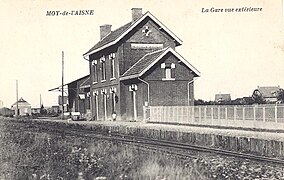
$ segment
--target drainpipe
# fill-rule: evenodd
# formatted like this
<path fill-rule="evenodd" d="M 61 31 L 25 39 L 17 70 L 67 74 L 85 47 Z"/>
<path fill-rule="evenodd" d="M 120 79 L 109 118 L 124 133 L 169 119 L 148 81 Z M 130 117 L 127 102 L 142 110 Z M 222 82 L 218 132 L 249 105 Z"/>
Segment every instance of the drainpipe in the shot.
<path fill-rule="evenodd" d="M 189 85 L 195 81 L 196 79 L 193 78 L 193 80 L 189 81 L 187 85 L 188 87 L 188 107 L 190 104 L 190 97 L 189 99 L 190 95 L 189 92 L 190 94 L 190 89 Z"/>
<path fill-rule="evenodd" d="M 150 103 L 150 101 L 149 103 L 150 93 L 150 88 L 149 83 L 144 80 L 142 80 L 139 76 L 138 79 L 139 80 L 147 85 L 147 95 L 148 107 Z"/>

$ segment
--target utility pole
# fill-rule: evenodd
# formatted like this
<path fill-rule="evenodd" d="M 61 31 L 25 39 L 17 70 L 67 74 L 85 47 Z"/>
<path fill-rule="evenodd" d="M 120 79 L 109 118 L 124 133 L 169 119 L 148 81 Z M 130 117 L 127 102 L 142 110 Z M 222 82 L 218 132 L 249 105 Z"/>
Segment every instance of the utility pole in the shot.
<path fill-rule="evenodd" d="M 19 111 L 18 108 L 18 80 L 16 80 L 16 114 L 15 112 L 16 116 L 17 118 L 19 114 L 18 111 Z"/>
<path fill-rule="evenodd" d="M 40 95 L 40 109 L 42 105 L 41 97 L 41 93 Z"/>
<path fill-rule="evenodd" d="M 62 120 L 64 120 L 64 51 L 62 51 Z"/>

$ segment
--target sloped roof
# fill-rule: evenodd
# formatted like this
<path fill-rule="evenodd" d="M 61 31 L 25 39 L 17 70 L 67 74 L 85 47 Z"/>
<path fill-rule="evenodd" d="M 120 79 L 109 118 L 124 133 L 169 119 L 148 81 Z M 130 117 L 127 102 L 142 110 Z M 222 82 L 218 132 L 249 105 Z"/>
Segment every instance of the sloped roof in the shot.
<path fill-rule="evenodd" d="M 215 101 L 230 101 L 231 99 L 231 95 L 229 94 L 215 94 Z"/>
<path fill-rule="evenodd" d="M 276 97 L 277 93 L 276 92 L 281 88 L 278 86 L 264 86 L 262 87 L 258 87 L 259 92 L 261 93 L 264 98 L 275 97 Z"/>
<path fill-rule="evenodd" d="M 141 76 L 146 72 L 154 65 L 163 57 L 168 53 L 171 53 L 184 63 L 186 66 L 194 72 L 196 77 L 198 77 L 200 76 L 200 72 L 194 67 L 186 60 L 179 54 L 173 49 L 170 47 L 163 49 L 152 52 L 145 55 L 140 59 L 131 67 L 121 76 L 120 80 L 124 80 L 129 79 L 136 78 Z"/>
<path fill-rule="evenodd" d="M 111 32 L 111 33 L 101 40 L 95 45 L 87 52 L 84 55 L 89 53 L 111 42 L 112 42 L 120 36 L 124 31 L 130 27 L 132 23 L 130 23 L 132 22 L 128 23 L 121 27 Z"/>
<path fill-rule="evenodd" d="M 16 105 L 17 102 L 20 103 L 24 103 L 30 105 L 28 102 L 21 97 L 18 101 L 14 103 L 12 106 Z"/>
<path fill-rule="evenodd" d="M 89 76 L 90 75 L 86 75 L 82 77 L 72 81 L 63 85 L 64 86 L 68 86 L 68 85 L 77 81 L 79 81 L 85 78 L 87 79 Z M 62 86 L 61 85 L 55 88 L 49 89 L 48 91 L 60 90 Z"/>
<path fill-rule="evenodd" d="M 90 75 L 80 86 L 80 88 L 86 88 L 90 87 Z"/>
<path fill-rule="evenodd" d="M 147 54 L 145 55 L 140 59 L 131 67 L 121 76 L 123 77 L 132 76 L 134 75 L 139 76 L 140 73 L 154 61 L 156 60 L 159 55 L 166 51 L 167 48 L 163 49 L 161 49 Z"/>
<path fill-rule="evenodd" d="M 85 57 L 102 50 L 110 46 L 115 44 L 124 37 L 139 24 L 146 18 L 148 17 L 151 19 L 161 27 L 167 33 L 176 41 L 177 45 L 181 45 L 182 43 L 182 41 L 172 32 L 162 23 L 154 16 L 149 12 L 146 12 L 144 15 L 139 18 L 134 22 L 127 23 L 127 24 L 113 31 L 108 35 L 100 41 L 97 44 L 84 54 L 82 55 Z"/>

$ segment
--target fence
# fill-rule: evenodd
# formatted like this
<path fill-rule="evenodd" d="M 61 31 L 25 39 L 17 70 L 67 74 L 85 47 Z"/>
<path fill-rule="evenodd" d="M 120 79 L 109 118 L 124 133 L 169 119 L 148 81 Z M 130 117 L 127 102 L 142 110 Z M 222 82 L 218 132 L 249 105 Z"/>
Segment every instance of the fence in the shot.
<path fill-rule="evenodd" d="M 226 126 L 239 127 L 254 128 L 277 129 L 284 129 L 284 105 L 273 105 L 268 104 L 264 105 L 240 106 L 222 106 L 224 105 L 218 106 L 156 106 L 144 107 L 144 120 L 151 122 L 171 123 L 192 124 L 209 125 Z"/>

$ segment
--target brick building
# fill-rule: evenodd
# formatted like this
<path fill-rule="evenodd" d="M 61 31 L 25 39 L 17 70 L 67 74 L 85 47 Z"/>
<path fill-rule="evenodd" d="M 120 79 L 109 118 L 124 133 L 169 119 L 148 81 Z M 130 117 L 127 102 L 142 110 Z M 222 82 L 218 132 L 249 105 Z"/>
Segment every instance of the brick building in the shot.
<path fill-rule="evenodd" d="M 83 55 L 85 59 L 89 61 L 90 71 L 90 77 L 83 87 L 90 87 L 91 105 L 91 109 L 92 115 L 95 120 L 110 120 L 114 111 L 117 115 L 117 119 L 128 120 L 141 120 L 143 117 L 143 106 L 171 106 L 194 105 L 194 95 L 193 82 L 195 77 L 199 77 L 200 72 L 179 54 L 175 51 L 175 47 L 181 45 L 182 41 L 162 23 L 154 16 L 149 12 L 142 14 L 142 8 L 132 8 L 132 21 L 113 31 L 111 29 L 111 25 L 106 25 L 100 26 L 100 41 L 96 44 L 87 52 Z"/>

